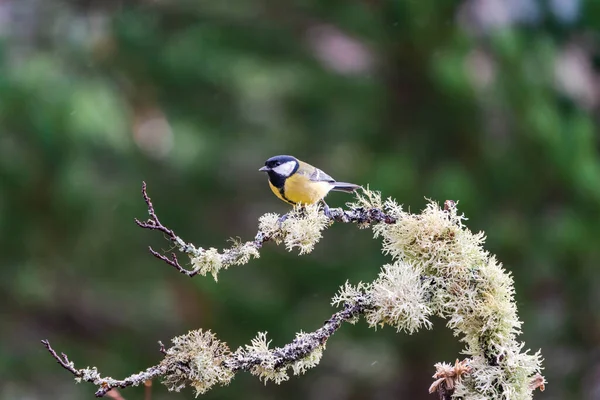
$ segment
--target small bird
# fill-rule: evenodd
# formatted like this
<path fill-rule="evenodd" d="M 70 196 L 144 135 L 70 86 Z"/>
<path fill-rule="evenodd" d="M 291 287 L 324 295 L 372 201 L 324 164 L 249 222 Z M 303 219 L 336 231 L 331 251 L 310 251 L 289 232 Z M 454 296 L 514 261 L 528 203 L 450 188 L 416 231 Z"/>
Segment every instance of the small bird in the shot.
<path fill-rule="evenodd" d="M 332 190 L 351 193 L 357 190 L 361 186 L 344 182 L 338 182 L 330 176 L 319 169 L 292 156 L 286 155 L 279 155 L 270 158 L 265 162 L 265 166 L 259 169 L 259 171 L 267 172 L 269 179 L 269 185 L 274 194 L 282 200 L 292 205 L 301 204 L 309 205 L 314 204 L 320 201 L 324 204 L 326 213 L 328 213 L 328 208 L 323 198 Z"/>

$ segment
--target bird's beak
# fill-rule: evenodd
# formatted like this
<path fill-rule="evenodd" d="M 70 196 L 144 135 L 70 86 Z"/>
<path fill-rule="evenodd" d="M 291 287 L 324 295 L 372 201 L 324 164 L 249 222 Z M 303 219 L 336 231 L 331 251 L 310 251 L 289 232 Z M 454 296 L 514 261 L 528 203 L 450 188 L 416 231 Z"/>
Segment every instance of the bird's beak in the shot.
<path fill-rule="evenodd" d="M 265 166 L 262 167 L 257 171 L 264 172 L 268 171 L 268 168 Z"/>

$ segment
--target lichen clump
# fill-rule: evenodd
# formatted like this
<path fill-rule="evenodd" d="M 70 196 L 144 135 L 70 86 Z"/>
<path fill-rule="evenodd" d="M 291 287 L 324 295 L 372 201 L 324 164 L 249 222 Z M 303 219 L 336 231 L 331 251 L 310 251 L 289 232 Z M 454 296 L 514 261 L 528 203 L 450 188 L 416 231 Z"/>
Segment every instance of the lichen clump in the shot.
<path fill-rule="evenodd" d="M 370 326 L 374 326 L 387 324 L 393 326 L 399 331 L 403 331 L 412 334 L 422 327 L 431 328 L 432 324 L 428 319 L 433 312 L 426 300 L 430 282 L 421 279 L 420 270 L 411 264 L 396 260 L 394 264 L 385 265 L 377 278 L 372 284 L 369 292 L 373 302 L 376 306 L 373 310 L 366 310 L 365 317 Z"/>
<path fill-rule="evenodd" d="M 196 389 L 196 395 L 204 393 L 216 384 L 227 385 L 234 375 L 231 370 L 223 366 L 223 363 L 231 353 L 227 345 L 219 341 L 214 334 L 209 331 L 195 330 L 186 334 L 172 339 L 173 346 L 167 350 L 165 357 L 161 363 L 166 370 L 163 382 L 171 391 L 179 391 L 188 384 Z"/>
<path fill-rule="evenodd" d="M 288 252 L 298 247 L 300 256 L 311 252 L 322 237 L 322 232 L 330 223 L 328 217 L 320 209 L 318 204 L 302 206 L 296 206 L 288 213 L 286 218 L 282 222 L 279 215 L 272 213 L 266 214 L 259 219 L 259 230 L 278 244 L 283 242 Z"/>

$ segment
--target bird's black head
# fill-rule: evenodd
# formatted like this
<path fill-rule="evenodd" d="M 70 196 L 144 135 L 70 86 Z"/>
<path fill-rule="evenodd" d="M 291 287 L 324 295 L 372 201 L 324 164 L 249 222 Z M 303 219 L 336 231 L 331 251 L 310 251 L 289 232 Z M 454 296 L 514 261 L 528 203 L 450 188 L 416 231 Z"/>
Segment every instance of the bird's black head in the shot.
<path fill-rule="evenodd" d="M 259 169 L 259 171 L 267 172 L 270 180 L 273 185 L 277 187 L 282 187 L 286 179 L 297 171 L 299 167 L 299 163 L 296 158 L 288 155 L 280 155 L 269 158 L 265 163 L 265 166 Z"/>

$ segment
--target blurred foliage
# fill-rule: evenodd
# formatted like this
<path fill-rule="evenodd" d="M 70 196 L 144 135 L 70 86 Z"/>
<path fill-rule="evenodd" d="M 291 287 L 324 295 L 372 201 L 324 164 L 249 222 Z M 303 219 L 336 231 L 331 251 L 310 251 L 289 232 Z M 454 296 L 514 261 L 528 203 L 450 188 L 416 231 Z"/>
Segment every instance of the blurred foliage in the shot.
<path fill-rule="evenodd" d="M 212 329 L 233 348 L 248 342 L 259 331 L 267 330 L 277 346 L 290 341 L 298 330 L 315 330 L 333 311 L 328 301 L 342 283 L 373 279 L 385 260 L 369 233 L 349 226 L 332 226 L 314 253 L 302 258 L 269 244 L 253 264 L 224 272 L 216 285 L 209 277 L 189 280 L 147 254 L 146 245 L 169 246 L 159 235 L 137 229 L 132 218 L 146 216 L 139 189 L 145 179 L 161 220 L 186 239 L 202 246 L 222 246 L 229 236 L 252 237 L 260 214 L 288 209 L 272 195 L 257 168 L 272 154 L 293 154 L 344 180 L 367 184 L 417 211 L 427 198 L 458 200 L 472 230 L 486 230 L 489 249 L 513 272 L 527 347 L 543 349 L 548 387 L 539 399 L 599 399 L 600 365 L 600 164 L 597 128 L 600 103 L 600 6 L 594 0 L 378 0 L 318 2 L 167 0 L 5 0 L 0 3 L 0 290 L 0 399 L 90 398 L 94 387 L 77 384 L 47 354 L 38 341 L 45 337 L 80 365 L 92 364 L 108 375 L 123 376 L 159 362 L 158 342 L 197 328 Z M 266 385 L 247 375 L 239 375 L 229 387 L 214 389 L 205 398 L 288 399 L 426 399 L 435 361 L 454 361 L 461 347 L 439 320 L 433 330 L 412 336 L 366 329 L 365 324 L 344 327 L 330 342 L 319 367 L 280 386 Z M 155 383 L 153 399 L 190 398 L 191 390 L 176 394 Z M 125 399 L 143 399 L 143 388 L 124 390 Z M 349 198 L 332 193 L 328 204 L 338 206 Z"/>

